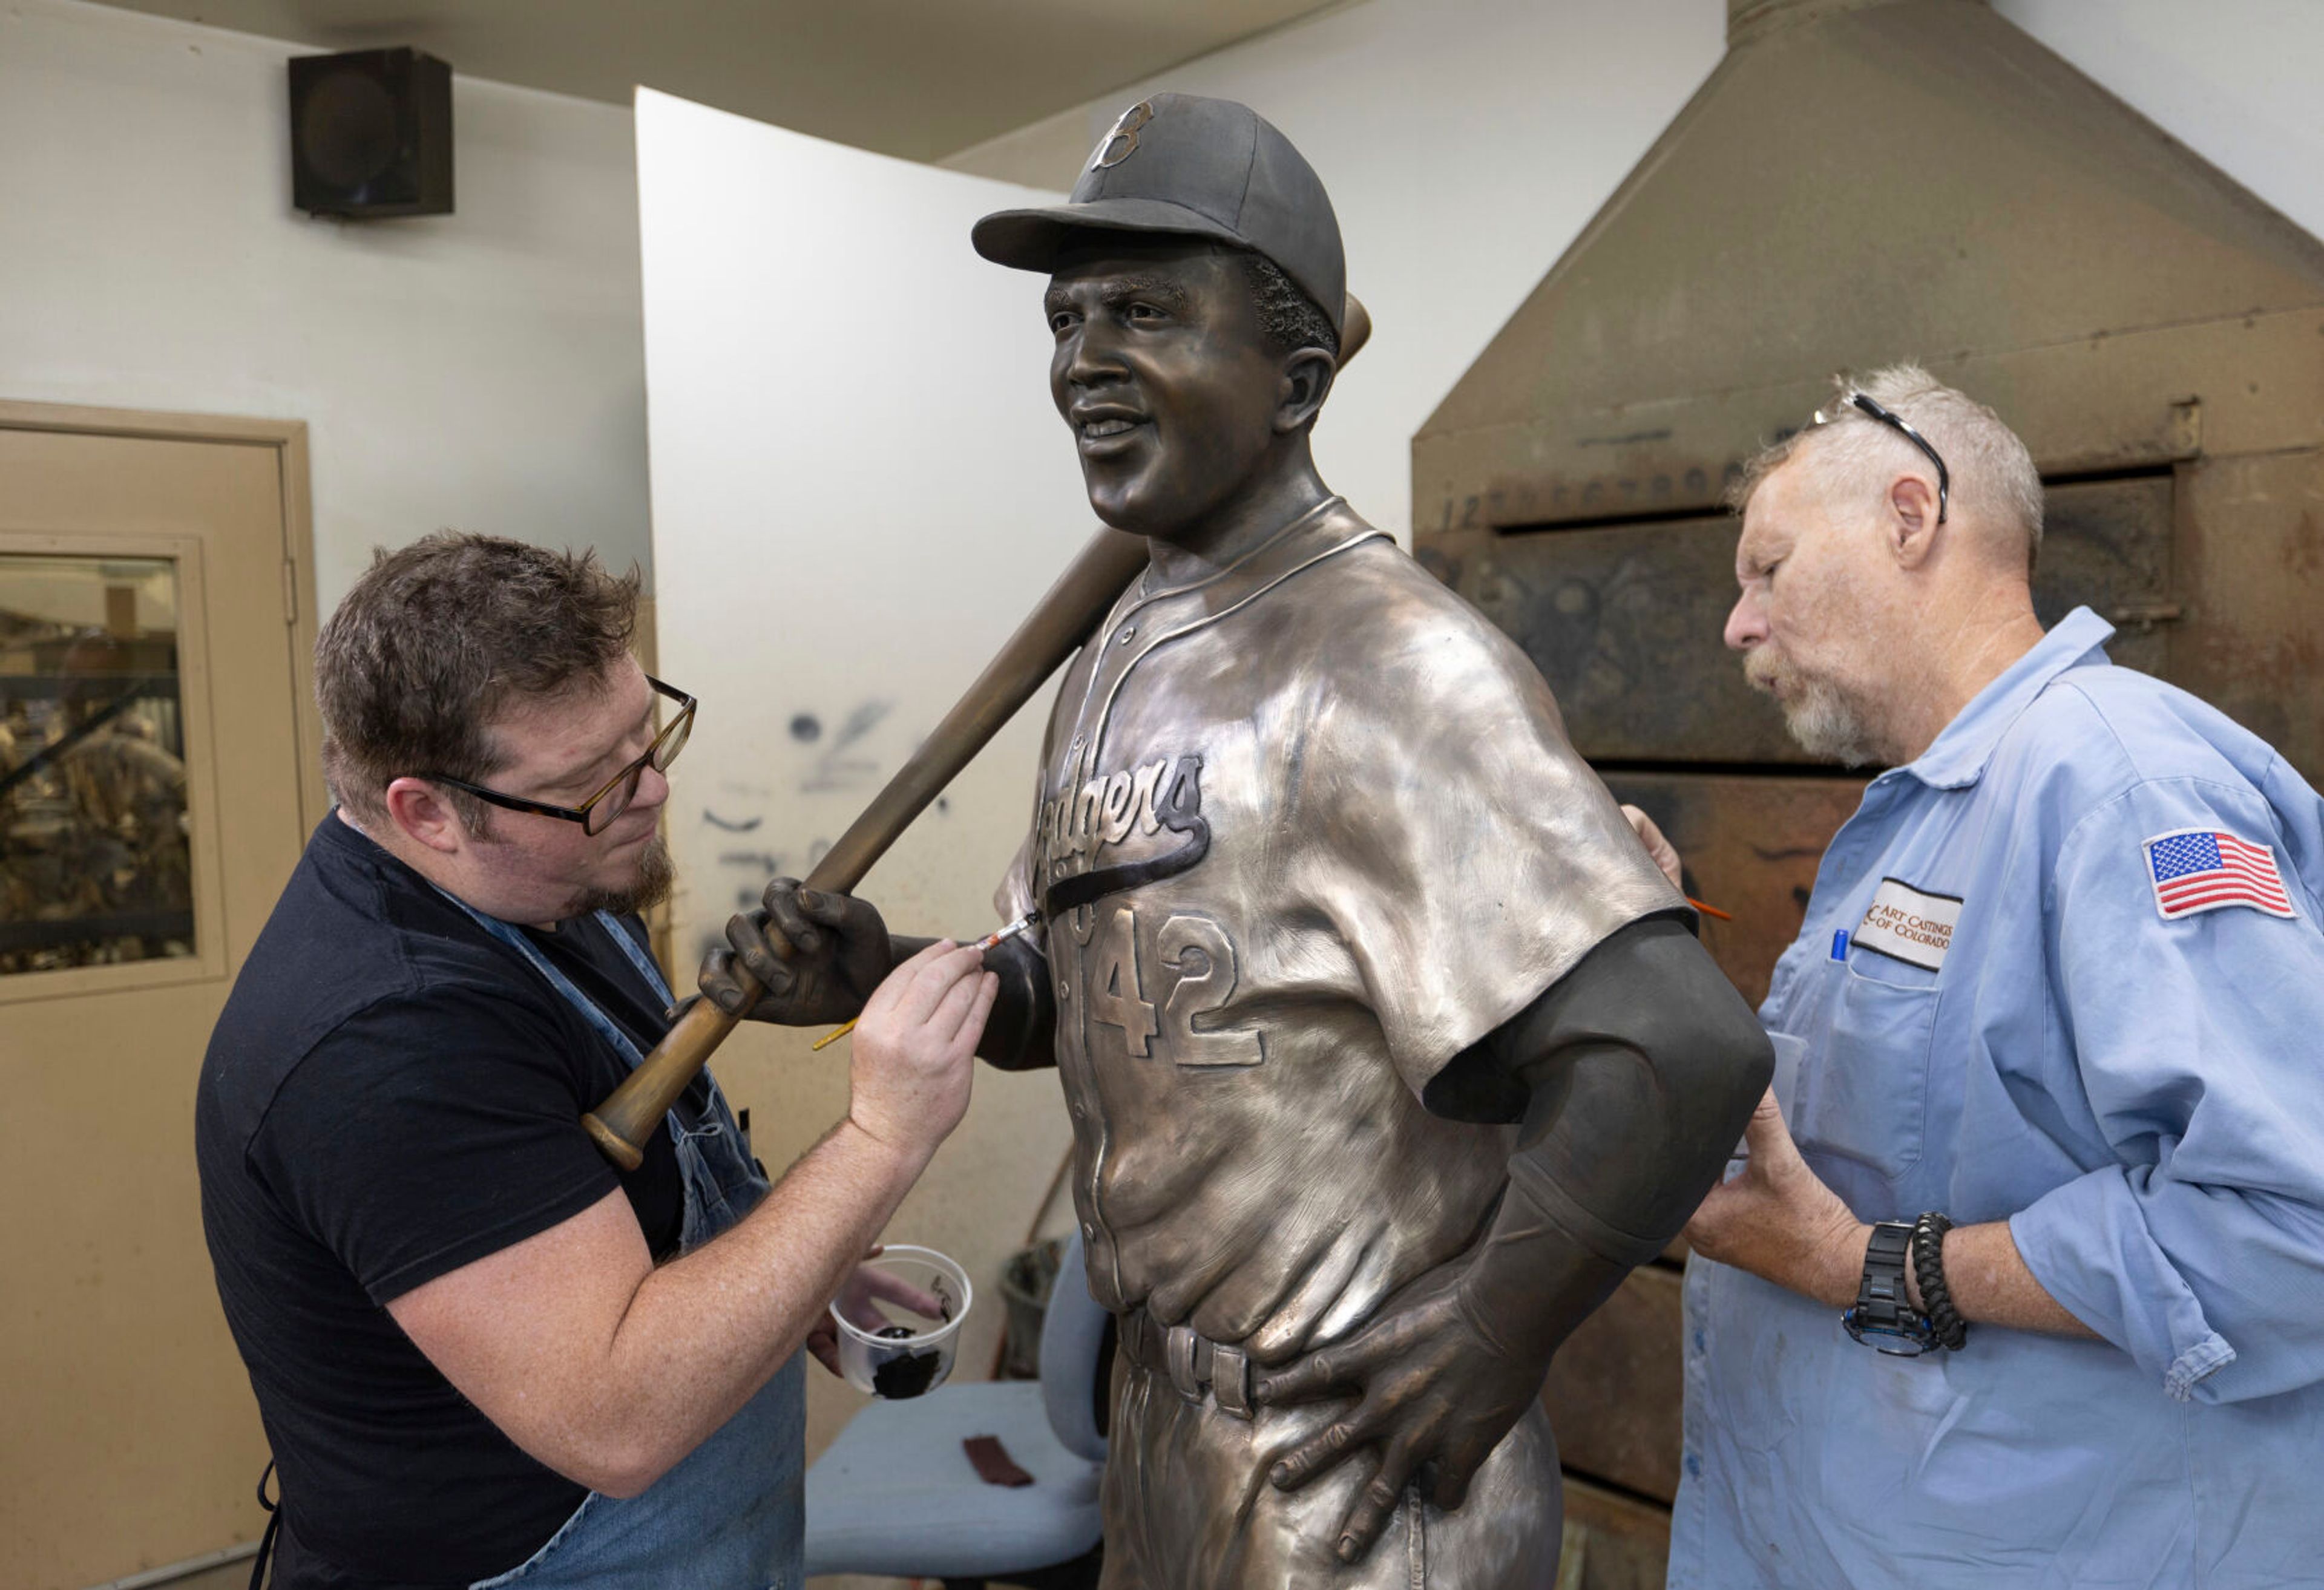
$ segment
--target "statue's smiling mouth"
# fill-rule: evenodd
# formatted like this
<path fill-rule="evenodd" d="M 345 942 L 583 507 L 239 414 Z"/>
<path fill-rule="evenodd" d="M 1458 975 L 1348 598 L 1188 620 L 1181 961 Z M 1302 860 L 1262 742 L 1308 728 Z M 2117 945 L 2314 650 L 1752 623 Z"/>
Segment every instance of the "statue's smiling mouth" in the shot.
<path fill-rule="evenodd" d="M 1116 404 L 1091 404 L 1076 408 L 1072 418 L 1079 447 L 1085 453 L 1109 453 L 1120 449 L 1149 422 L 1146 416 Z"/>

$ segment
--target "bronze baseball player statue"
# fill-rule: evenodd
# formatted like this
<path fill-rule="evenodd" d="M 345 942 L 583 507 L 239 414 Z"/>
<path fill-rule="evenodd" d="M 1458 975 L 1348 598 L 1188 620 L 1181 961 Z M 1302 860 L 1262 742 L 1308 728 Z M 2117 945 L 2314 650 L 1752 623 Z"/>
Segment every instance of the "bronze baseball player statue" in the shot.
<path fill-rule="evenodd" d="M 1003 986 L 982 1052 L 1001 1067 L 1058 1065 L 1075 1129 L 1074 1192 L 1094 1296 L 1120 1318 L 1105 1505 L 1105 1585 L 1143 1590 L 1379 1585 L 1522 1586 L 1554 1581 L 1560 1534 L 1559 1467 L 1538 1395 L 1552 1352 L 1633 1266 L 1661 1252 L 1719 1173 L 1767 1078 L 1773 1057 L 1754 1016 L 1692 937 L 1692 916 L 1567 740 L 1544 680 L 1514 646 L 1323 486 L 1308 438 L 1333 381 L 1345 293 L 1338 224 L 1316 174 L 1277 130 L 1239 104 L 1159 94 L 1123 115 L 1063 206 L 988 216 L 973 234 L 988 259 L 1047 273 L 1052 397 L 1074 433 L 1092 507 L 1111 527 L 1148 538 L 1151 561 L 1068 668 L 1048 728 L 1028 843 L 1001 892 L 1006 914 L 1038 913 L 1041 927 L 991 952 Z M 753 1015 L 796 1024 L 847 1018 L 913 941 L 891 940 L 870 905 L 778 881 L 703 970 L 705 994 L 733 1007 L 734 958 L 770 991 Z"/>

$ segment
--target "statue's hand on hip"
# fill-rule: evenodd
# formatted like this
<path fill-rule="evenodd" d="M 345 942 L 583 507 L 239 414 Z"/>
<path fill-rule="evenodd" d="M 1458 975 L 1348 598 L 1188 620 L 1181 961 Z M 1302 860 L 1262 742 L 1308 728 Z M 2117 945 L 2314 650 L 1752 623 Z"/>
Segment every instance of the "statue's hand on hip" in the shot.
<path fill-rule="evenodd" d="M 1344 1563 L 1360 1560 L 1393 1517 L 1406 1488 L 1416 1484 L 1441 1509 L 1459 1507 L 1476 1472 L 1539 1393 L 1547 1368 L 1497 1344 L 1461 1295 L 1470 1262 L 1463 1258 L 1441 1266 L 1394 1300 L 1358 1335 L 1257 1377 L 1253 1396 L 1262 1405 L 1281 1405 L 1355 1394 L 1360 1400 L 1352 1410 L 1275 1459 L 1268 1477 L 1279 1489 L 1296 1490 L 1344 1462 L 1360 1462 L 1373 1470 L 1342 1524 L 1334 1549 Z"/>

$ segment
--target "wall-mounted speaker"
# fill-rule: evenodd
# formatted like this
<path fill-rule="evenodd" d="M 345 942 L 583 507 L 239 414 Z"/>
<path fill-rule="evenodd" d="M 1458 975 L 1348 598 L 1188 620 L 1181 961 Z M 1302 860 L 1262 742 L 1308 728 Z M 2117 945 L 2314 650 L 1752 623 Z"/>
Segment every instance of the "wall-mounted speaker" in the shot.
<path fill-rule="evenodd" d="M 451 76 L 448 64 L 411 48 L 399 48 L 292 58 L 289 62 L 294 206 L 315 214 L 359 218 L 448 214 L 454 210 Z"/>

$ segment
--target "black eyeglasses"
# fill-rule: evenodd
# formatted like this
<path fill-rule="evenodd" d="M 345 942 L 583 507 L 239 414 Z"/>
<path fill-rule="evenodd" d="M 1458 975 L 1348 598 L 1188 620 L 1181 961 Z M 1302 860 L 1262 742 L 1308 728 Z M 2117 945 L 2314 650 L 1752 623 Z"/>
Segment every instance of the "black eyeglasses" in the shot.
<path fill-rule="evenodd" d="M 1932 445 L 1916 429 L 1900 417 L 1864 393 L 1853 392 L 1845 400 L 1842 407 L 1852 407 L 1895 430 L 1925 455 L 1937 470 L 1940 488 L 1940 510 L 1938 525 L 1945 522 L 1949 507 L 1949 471 L 1943 460 Z M 1831 423 L 1840 416 L 1832 410 L 1820 409 L 1813 416 L 1812 424 L 1819 427 Z"/>
<path fill-rule="evenodd" d="M 568 808 L 507 795 L 441 774 L 422 774 L 418 777 L 458 789 L 484 801 L 507 809 L 578 823 L 593 836 L 604 832 L 626 811 L 633 799 L 644 769 L 650 765 L 657 771 L 666 771 L 687 742 L 697 703 L 696 698 L 649 676 L 646 682 L 660 695 L 679 703 L 674 719 L 659 730 L 644 752 L 576 807 Z"/>

